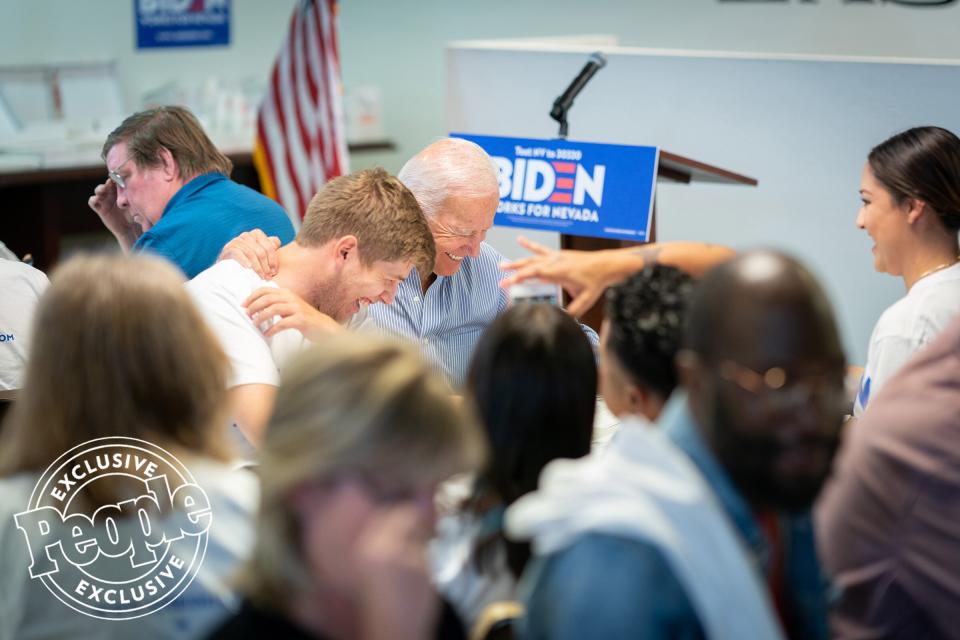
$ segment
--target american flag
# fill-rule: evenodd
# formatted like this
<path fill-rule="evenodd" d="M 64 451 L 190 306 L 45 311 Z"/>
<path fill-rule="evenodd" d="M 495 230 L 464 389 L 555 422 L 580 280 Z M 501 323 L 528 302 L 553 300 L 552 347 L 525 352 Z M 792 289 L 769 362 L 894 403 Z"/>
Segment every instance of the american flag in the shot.
<path fill-rule="evenodd" d="M 295 7 L 288 33 L 273 67 L 267 92 L 259 110 L 253 157 L 263 192 L 280 202 L 298 229 L 310 200 L 327 180 L 348 172 L 347 144 L 345 139 L 340 72 L 335 22 L 336 0 L 303 0 Z"/>

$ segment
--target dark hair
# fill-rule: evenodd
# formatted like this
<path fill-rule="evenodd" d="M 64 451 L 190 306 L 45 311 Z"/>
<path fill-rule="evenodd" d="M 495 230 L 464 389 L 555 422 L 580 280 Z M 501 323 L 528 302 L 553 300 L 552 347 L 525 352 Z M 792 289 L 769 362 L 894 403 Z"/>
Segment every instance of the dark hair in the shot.
<path fill-rule="evenodd" d="M 178 106 L 162 106 L 132 114 L 109 134 L 102 148 L 101 157 L 105 159 L 110 150 L 118 143 L 125 142 L 129 155 L 139 168 L 156 167 L 161 163 L 159 155 L 161 148 L 168 149 L 177 163 L 180 178 L 185 181 L 206 173 L 219 172 L 229 176 L 232 170 L 232 162 L 219 151 L 204 131 L 196 117 L 188 109 Z"/>
<path fill-rule="evenodd" d="M 948 130 L 938 127 L 926 126 L 913 128 L 893 136 L 872 149 L 868 157 L 868 162 L 875 177 L 891 194 L 899 204 L 909 198 L 920 200 L 930 206 L 945 227 L 952 231 L 960 230 L 960 138 Z"/>
<path fill-rule="evenodd" d="M 654 391 L 666 400 L 678 384 L 674 360 L 681 343 L 686 322 L 687 310 L 693 286 L 693 278 L 678 268 L 655 263 L 608 290 L 606 297 L 606 315 L 609 325 L 607 347 L 636 383 Z"/>
<path fill-rule="evenodd" d="M 492 323 L 477 346 L 466 382 L 489 439 L 491 455 L 488 463 L 475 482 L 473 496 L 468 500 L 467 509 L 479 514 L 495 506 L 505 506 L 536 488 L 540 472 L 547 463 L 557 458 L 579 458 L 590 451 L 597 384 L 596 360 L 593 350 L 578 323 L 562 310 L 549 304 L 522 303 L 510 308 Z M 529 545 L 507 543 L 508 564 L 515 575 L 519 575 L 529 556 Z M 497 531 L 478 545 L 475 557 L 481 570 L 495 542 L 503 537 Z"/>

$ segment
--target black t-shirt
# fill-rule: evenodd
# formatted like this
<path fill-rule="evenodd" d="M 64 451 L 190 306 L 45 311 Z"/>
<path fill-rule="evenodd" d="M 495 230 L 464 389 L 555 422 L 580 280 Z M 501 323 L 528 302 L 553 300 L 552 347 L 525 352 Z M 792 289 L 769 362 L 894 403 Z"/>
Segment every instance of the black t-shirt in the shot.
<path fill-rule="evenodd" d="M 246 599 L 238 612 L 229 618 L 218 628 L 208 636 L 208 640 L 236 640 L 259 639 L 273 637 L 283 638 L 287 640 L 330 640 L 326 637 L 315 635 L 284 616 L 256 607 Z M 449 603 L 443 599 L 436 635 L 436 640 L 465 640 L 466 636 L 461 620 Z"/>
<path fill-rule="evenodd" d="M 284 616 L 256 607 L 250 602 L 245 600 L 240 610 L 228 619 L 208 637 L 208 640 L 234 640 L 259 639 L 275 637 L 290 640 L 329 640 L 324 637 L 315 635 Z"/>

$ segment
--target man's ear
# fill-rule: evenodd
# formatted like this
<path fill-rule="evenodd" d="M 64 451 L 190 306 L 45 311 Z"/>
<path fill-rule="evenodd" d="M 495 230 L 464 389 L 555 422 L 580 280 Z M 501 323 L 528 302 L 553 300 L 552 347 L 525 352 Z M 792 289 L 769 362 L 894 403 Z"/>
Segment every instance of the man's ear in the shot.
<path fill-rule="evenodd" d="M 335 255 L 335 259 L 338 266 L 342 266 L 349 261 L 355 259 L 359 259 L 358 246 L 358 241 L 356 237 L 352 235 L 345 235 L 336 240 L 333 247 Z"/>
<path fill-rule="evenodd" d="M 169 182 L 180 178 L 179 171 L 179 167 L 175 159 L 170 151 L 164 147 L 160 147 L 158 154 L 158 157 L 161 162 L 160 167 L 161 172 L 165 180 Z"/>

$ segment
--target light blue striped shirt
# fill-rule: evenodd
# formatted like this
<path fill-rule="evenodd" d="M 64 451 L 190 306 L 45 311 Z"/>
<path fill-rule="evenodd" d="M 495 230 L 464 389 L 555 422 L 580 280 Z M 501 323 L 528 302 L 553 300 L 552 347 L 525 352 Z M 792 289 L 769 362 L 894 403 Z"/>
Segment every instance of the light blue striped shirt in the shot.
<path fill-rule="evenodd" d="M 387 334 L 418 342 L 421 350 L 433 368 L 443 376 L 456 389 L 464 384 L 474 350 L 487 326 L 508 306 L 508 294 L 498 285 L 506 274 L 498 267 L 504 257 L 487 243 L 481 243 L 480 255 L 475 258 L 466 256 L 456 274 L 449 276 L 438 276 L 424 294 L 421 289 L 420 276 L 416 268 L 399 286 L 395 300 L 391 305 L 377 304 L 368 307 L 368 321 Z M 598 343 L 597 333 L 584 325 L 584 330 L 593 345 Z"/>

